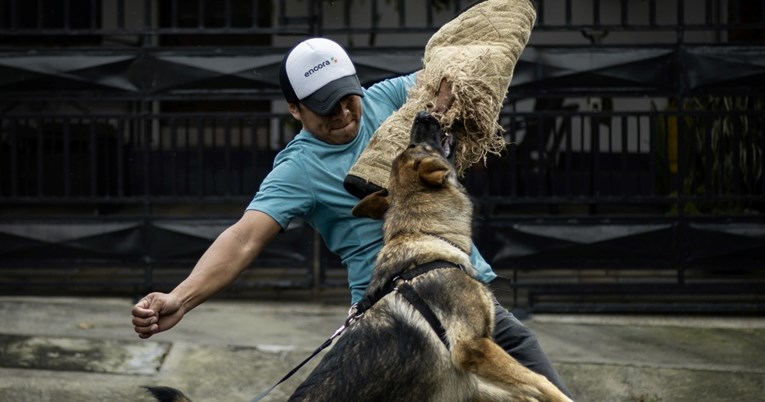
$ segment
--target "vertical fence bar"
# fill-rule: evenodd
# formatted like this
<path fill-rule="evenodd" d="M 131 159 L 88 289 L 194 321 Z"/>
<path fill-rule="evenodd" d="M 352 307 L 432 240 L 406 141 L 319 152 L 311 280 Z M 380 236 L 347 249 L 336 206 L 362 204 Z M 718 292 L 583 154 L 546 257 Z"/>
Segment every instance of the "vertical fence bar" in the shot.
<path fill-rule="evenodd" d="M 232 13 L 231 0 L 225 0 L 224 5 L 224 24 L 226 29 L 231 29 L 232 27 Z"/>
<path fill-rule="evenodd" d="M 311 24 L 311 31 L 314 36 L 322 36 L 323 27 L 324 23 L 323 16 L 323 7 L 322 0 L 310 0 L 310 6 L 309 13 Z"/>
<path fill-rule="evenodd" d="M 567 26 L 571 26 L 572 24 L 572 0 L 566 0 L 565 3 L 565 25 Z"/>
<path fill-rule="evenodd" d="M 64 0 L 62 5 L 63 9 L 62 17 L 63 19 L 63 28 L 65 31 L 69 31 L 71 27 L 70 20 L 71 22 L 71 19 L 70 0 Z"/>
<path fill-rule="evenodd" d="M 91 180 L 90 185 L 90 192 L 92 197 L 97 197 L 98 193 L 98 169 L 97 158 L 99 149 L 96 131 L 96 126 L 97 120 L 95 117 L 90 119 L 90 131 L 89 129 L 90 139 L 90 177 Z"/>
<path fill-rule="evenodd" d="M 39 29 L 43 29 L 44 27 L 44 12 L 42 2 L 44 0 L 35 0 L 36 10 L 36 28 Z"/>
<path fill-rule="evenodd" d="M 44 194 L 44 185 L 43 181 L 44 175 L 44 164 L 43 162 L 45 158 L 44 145 L 44 122 L 41 118 L 37 118 L 37 161 L 36 159 L 37 174 L 36 179 L 37 183 L 37 195 L 43 198 Z"/>
<path fill-rule="evenodd" d="M 184 167 L 183 171 L 184 175 L 184 188 L 182 192 L 183 195 L 191 195 L 191 163 L 192 159 L 191 138 L 191 123 L 189 118 L 184 118 L 184 135 L 185 139 L 184 154 Z"/>
<path fill-rule="evenodd" d="M 17 26 L 17 19 L 18 19 L 17 15 L 18 15 L 16 6 L 17 0 L 10 0 L 9 14 L 9 18 L 10 28 L 12 31 L 16 30 Z"/>
<path fill-rule="evenodd" d="M 733 193 L 737 195 L 742 195 L 742 183 L 745 179 L 742 169 L 741 140 L 743 136 L 742 131 L 743 128 L 741 122 L 742 114 L 735 108 L 736 102 L 732 101 L 734 110 L 732 110 L 734 118 L 731 121 L 731 142 L 732 148 L 733 180 L 735 188 Z"/>
<path fill-rule="evenodd" d="M 151 7 L 152 7 L 151 0 L 144 0 L 144 13 L 143 29 L 144 31 L 142 35 L 142 46 L 147 46 L 151 45 L 152 37 L 150 33 L 152 16 Z"/>
<path fill-rule="evenodd" d="M 168 28 L 174 29 L 178 28 L 179 24 L 178 19 L 178 0 L 171 0 L 170 3 L 170 27 Z"/>
<path fill-rule="evenodd" d="M 510 144 L 509 158 L 511 162 L 510 165 L 510 186 L 511 190 L 510 192 L 511 196 L 516 197 L 518 196 L 518 165 L 516 162 L 518 159 L 517 146 L 516 146 L 518 139 L 517 137 L 518 125 L 516 118 L 511 118 L 509 128 Z M 517 116 L 517 111 L 516 104 L 514 101 L 512 104 L 511 116 Z M 504 181 L 504 176 L 503 179 L 499 181 Z"/>
<path fill-rule="evenodd" d="M 624 28 L 625 27 L 629 25 L 628 8 L 628 0 L 621 0 L 620 5 L 620 18 L 621 24 Z"/>
<path fill-rule="evenodd" d="M 151 179 L 154 174 L 151 164 L 151 127 L 152 123 L 150 115 L 146 114 L 143 114 L 142 119 L 142 132 L 143 158 L 144 172 L 143 170 L 144 180 L 144 191 L 145 207 L 148 208 L 148 200 L 152 193 L 151 190 Z"/>
<path fill-rule="evenodd" d="M 10 195 L 14 197 L 18 196 L 19 186 L 19 170 L 18 166 L 19 162 L 18 147 L 19 142 L 18 133 L 19 126 L 17 119 L 13 119 L 11 123 L 11 139 L 10 137 L 11 153 L 10 178 L 11 181 L 10 186 Z"/>
<path fill-rule="evenodd" d="M 239 146 L 237 154 L 243 157 L 245 148 L 245 141 L 244 130 L 245 132 L 244 120 L 241 116 L 237 119 L 238 125 L 238 130 Z M 243 164 L 240 158 L 240 162 L 237 164 L 239 175 L 239 182 L 237 188 L 237 194 L 244 194 L 245 182 L 245 170 Z"/>
<path fill-rule="evenodd" d="M 259 26 L 258 21 L 259 23 L 259 1 L 257 0 L 252 0 L 251 3 L 252 10 L 251 11 L 251 23 L 250 27 L 253 28 L 258 28 Z"/>
<path fill-rule="evenodd" d="M 601 195 L 599 184 L 600 168 L 600 126 L 594 115 L 590 114 L 589 118 L 591 133 L 590 140 L 590 144 L 592 155 L 592 183 L 593 195 L 597 196 Z"/>
<path fill-rule="evenodd" d="M 343 1 L 343 17 L 344 25 L 347 29 L 352 27 L 352 21 L 351 17 L 352 11 L 352 2 L 348 0 L 344 0 L 346 1 Z"/>
<path fill-rule="evenodd" d="M 760 187 L 761 196 L 765 196 L 765 164 L 761 159 L 760 165 L 761 165 L 760 169 L 760 173 L 761 189 Z M 765 151 L 765 133 L 760 133 L 760 144 L 761 150 Z M 761 114 L 755 116 L 759 120 L 758 127 L 765 127 L 765 118 Z M 763 4 L 763 10 L 765 10 L 765 4 Z M 765 21 L 765 19 L 762 20 Z"/>
<path fill-rule="evenodd" d="M 706 197 L 719 191 L 714 186 L 713 174 L 714 176 L 713 167 L 713 160 L 714 156 L 712 150 L 712 124 L 714 120 L 713 116 L 708 115 L 703 117 L 704 124 L 702 152 L 703 152 L 705 163 L 705 168 L 704 181 L 706 192 Z"/>
<path fill-rule="evenodd" d="M 739 24 L 741 21 L 741 9 L 739 0 L 729 0 L 728 15 L 729 16 L 728 21 L 728 25 L 735 24 Z"/>
<path fill-rule="evenodd" d="M 62 168 L 64 188 L 64 196 L 69 197 L 72 195 L 71 188 L 71 177 L 70 173 L 71 169 L 70 163 L 71 159 L 71 143 L 70 120 L 66 118 L 63 121 L 63 164 Z"/>
<path fill-rule="evenodd" d="M 573 116 L 568 114 L 565 118 L 566 136 L 566 144 L 567 156 L 565 163 L 566 180 L 564 181 L 565 185 L 565 196 L 573 196 L 573 186 L 572 181 L 578 178 L 579 173 L 573 171 L 573 147 L 572 142 Z"/>
<path fill-rule="evenodd" d="M 427 0 L 426 5 L 426 26 L 428 27 L 432 27 L 433 25 L 433 9 L 434 7 L 433 0 Z"/>
<path fill-rule="evenodd" d="M 677 33 L 678 43 L 684 43 L 685 21 L 685 15 L 684 13 L 685 9 L 684 4 L 684 0 L 677 0 L 677 24 L 676 28 L 678 32 Z"/>
<path fill-rule="evenodd" d="M 537 0 L 536 5 L 537 3 L 537 26 L 542 26 L 546 25 L 545 16 L 545 0 Z M 566 0 L 569 1 L 571 0 Z"/>
<path fill-rule="evenodd" d="M 656 16 L 656 0 L 649 0 L 649 25 L 653 27 L 657 25 Z"/>
<path fill-rule="evenodd" d="M 201 197 L 204 195 L 206 190 L 204 162 L 204 145 L 205 141 L 204 136 L 204 129 L 203 118 L 199 117 L 196 119 L 197 127 L 197 139 L 198 137 L 197 145 L 198 167 L 197 171 L 199 183 L 197 196 Z"/>
<path fill-rule="evenodd" d="M 125 185 L 125 155 L 124 144 L 125 122 L 125 118 L 120 117 L 117 121 L 117 129 L 116 144 L 117 148 L 116 152 L 117 164 L 117 190 L 116 195 L 121 198 L 126 196 Z"/>
<path fill-rule="evenodd" d="M 683 184 L 688 175 L 692 173 L 686 168 L 689 160 L 690 154 L 688 147 L 693 143 L 689 137 L 690 132 L 686 123 L 686 119 L 689 115 L 682 105 L 683 99 L 678 99 L 678 116 L 676 120 L 677 124 L 677 168 L 675 184 L 679 203 L 678 210 L 682 215 L 685 206 L 687 193 Z M 667 148 L 670 147 L 666 144 Z"/>
<path fill-rule="evenodd" d="M 597 26 L 596 27 L 601 25 L 600 20 L 601 20 L 600 15 L 600 0 L 593 0 L 593 26 Z"/>
<path fill-rule="evenodd" d="M 99 27 L 100 23 L 101 23 L 97 13 L 98 9 L 96 0 L 90 0 L 90 10 L 89 32 L 92 33 L 96 31 Z"/>
<path fill-rule="evenodd" d="M 398 1 L 396 2 L 397 8 L 397 10 L 399 18 L 399 27 L 401 28 L 405 28 L 406 26 L 406 19 L 405 6 L 404 1 Z"/>
<path fill-rule="evenodd" d="M 171 116 L 168 120 L 169 127 L 171 159 L 172 161 L 171 165 L 172 177 L 171 194 L 174 196 L 178 196 L 179 190 L 179 185 L 180 181 L 179 178 L 178 155 L 177 120 L 175 116 Z"/>
<path fill-rule="evenodd" d="M 370 9 L 371 17 L 370 15 L 371 27 L 373 32 L 372 35 L 378 30 L 379 26 L 379 20 L 377 11 L 378 9 L 378 1 L 376 0 L 371 0 L 370 3 Z"/>
<path fill-rule="evenodd" d="M 117 28 L 121 31 L 125 29 L 125 0 L 117 0 L 116 6 L 117 10 Z"/>
<path fill-rule="evenodd" d="M 235 175 L 232 172 L 231 150 L 232 146 L 231 139 L 231 120 L 228 116 L 224 118 L 223 124 L 224 134 L 224 171 L 225 176 L 228 180 L 224 181 L 225 185 L 223 195 L 228 196 L 232 195 L 233 180 L 235 179 Z"/>
<path fill-rule="evenodd" d="M 546 137 L 545 127 L 547 116 L 541 114 L 537 114 L 536 119 L 537 129 L 535 134 L 537 137 L 537 159 L 536 163 L 538 168 L 537 183 L 538 188 L 537 192 L 537 196 L 543 196 L 545 193 L 545 176 L 547 172 L 545 160 L 546 150 Z"/>
<path fill-rule="evenodd" d="M 197 0 L 197 29 L 201 30 L 202 29 L 206 26 L 205 15 L 205 0 Z"/>
<path fill-rule="evenodd" d="M 11 159 L 10 155 L 15 152 L 15 148 L 10 148 L 8 156 L 4 158 L 0 158 L 0 196 L 8 196 L 5 192 L 6 177 L 7 177 L 8 186 L 10 190 L 10 182 L 13 178 L 9 175 L 7 176 L 6 173 L 10 173 L 10 168 L 9 164 Z M 6 127 L 6 120 L 0 116 L 0 127 Z M 8 138 L 9 146 L 10 144 L 10 138 Z M 8 137 L 12 136 L 8 132 Z"/>
<path fill-rule="evenodd" d="M 622 176 L 628 180 L 631 175 L 632 171 L 629 167 L 628 159 L 629 153 L 629 148 L 628 144 L 629 142 L 628 129 L 629 115 L 620 115 L 621 129 L 621 153 L 622 159 L 621 157 Z M 628 186 L 623 185 L 619 186 L 624 189 Z M 637 176 L 636 180 L 639 184 L 639 176 L 635 175 Z"/>

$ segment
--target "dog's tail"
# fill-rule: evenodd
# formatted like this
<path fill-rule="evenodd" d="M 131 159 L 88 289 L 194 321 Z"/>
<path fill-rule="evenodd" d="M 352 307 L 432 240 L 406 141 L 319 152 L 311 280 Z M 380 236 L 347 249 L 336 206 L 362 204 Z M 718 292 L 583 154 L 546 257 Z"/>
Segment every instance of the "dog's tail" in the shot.
<path fill-rule="evenodd" d="M 180 391 L 174 388 L 163 386 L 145 386 L 144 388 L 150 392 L 159 402 L 193 402 L 187 396 Z"/>

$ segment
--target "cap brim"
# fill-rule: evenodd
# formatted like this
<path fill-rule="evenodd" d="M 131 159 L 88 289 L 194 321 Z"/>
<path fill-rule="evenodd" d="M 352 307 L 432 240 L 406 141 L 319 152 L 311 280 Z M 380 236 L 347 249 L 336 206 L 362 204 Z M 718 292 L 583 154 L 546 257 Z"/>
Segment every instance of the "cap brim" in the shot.
<path fill-rule="evenodd" d="M 329 83 L 301 101 L 305 106 L 318 115 L 326 116 L 331 114 L 340 100 L 349 95 L 356 95 L 363 96 L 363 90 L 356 75 L 352 75 L 340 78 Z"/>

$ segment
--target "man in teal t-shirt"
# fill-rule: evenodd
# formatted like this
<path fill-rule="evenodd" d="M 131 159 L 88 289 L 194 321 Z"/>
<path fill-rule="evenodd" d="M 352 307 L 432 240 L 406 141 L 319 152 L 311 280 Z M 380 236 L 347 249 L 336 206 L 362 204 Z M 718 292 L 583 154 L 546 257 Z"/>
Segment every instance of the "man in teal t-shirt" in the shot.
<path fill-rule="evenodd" d="M 347 143 L 335 144 L 326 142 L 315 137 L 304 128 L 297 135 L 276 158 L 272 172 L 266 178 L 248 209 L 264 212 L 278 222 L 283 231 L 294 217 L 301 217 L 321 234 L 329 249 L 340 257 L 343 265 L 347 268 L 353 303 L 360 300 L 368 284 L 376 256 L 382 245 L 381 221 L 353 216 L 350 211 L 359 200 L 343 188 L 343 180 L 353 164 L 367 145 L 377 127 L 404 103 L 408 89 L 416 82 L 416 73 L 380 82 L 361 93 L 361 115 L 357 136 Z M 479 273 L 479 279 L 488 282 L 496 277 L 489 266 L 474 248 L 472 261 Z"/>
<path fill-rule="evenodd" d="M 347 173 L 365 148 L 377 128 L 405 102 L 408 90 L 416 81 L 416 73 L 383 81 L 365 90 L 361 87 L 353 64 L 343 48 L 328 39 L 312 38 L 299 43 L 285 56 L 280 71 L 280 84 L 292 116 L 302 123 L 302 129 L 277 156 L 273 167 L 240 220 L 223 232 L 203 255 L 187 278 L 168 294 L 157 292 L 147 295 L 134 306 L 132 312 L 135 331 L 144 339 L 175 326 L 185 314 L 229 285 L 253 261 L 276 234 L 286 229 L 292 219 L 300 217 L 321 234 L 329 249 L 340 257 L 347 270 L 353 301 L 361 299 L 371 276 L 376 255 L 382 245 L 382 222 L 353 216 L 351 210 L 359 200 L 344 189 L 343 182 Z M 495 341 L 517 360 L 532 370 L 544 375 L 565 393 L 570 394 L 539 345 L 534 335 L 507 310 L 495 302 L 496 312 Z M 496 276 L 474 247 L 471 259 L 478 272 L 478 279 L 488 283 Z M 444 104 L 434 105 L 435 109 L 448 108 L 450 95 L 447 86 L 438 93 Z"/>

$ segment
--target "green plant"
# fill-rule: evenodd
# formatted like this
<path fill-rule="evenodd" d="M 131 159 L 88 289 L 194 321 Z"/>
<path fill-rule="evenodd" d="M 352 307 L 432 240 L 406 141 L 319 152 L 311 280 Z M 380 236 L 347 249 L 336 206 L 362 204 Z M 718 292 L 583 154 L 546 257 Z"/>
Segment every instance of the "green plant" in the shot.
<path fill-rule="evenodd" d="M 685 101 L 685 110 L 689 113 L 684 120 L 690 143 L 688 159 L 689 170 L 687 175 L 692 193 L 702 190 L 708 195 L 724 195 L 755 194 L 762 188 L 763 170 L 763 130 L 765 130 L 765 98 L 759 97 L 710 97 L 690 98 Z"/>
<path fill-rule="evenodd" d="M 724 214 L 739 213 L 750 207 L 737 200 L 735 196 L 761 195 L 763 186 L 763 132 L 765 128 L 765 97 L 721 97 L 709 96 L 688 98 L 682 102 L 681 108 L 675 100 L 670 100 L 666 110 L 656 118 L 654 144 L 657 194 L 665 194 L 677 199 L 681 192 L 683 196 L 718 197 L 716 202 L 687 201 L 682 203 L 685 214 Z M 676 205 L 668 212 L 677 213 Z M 657 112 L 656 106 L 652 104 L 652 111 Z"/>

